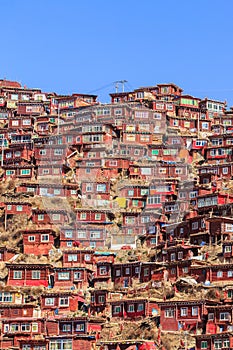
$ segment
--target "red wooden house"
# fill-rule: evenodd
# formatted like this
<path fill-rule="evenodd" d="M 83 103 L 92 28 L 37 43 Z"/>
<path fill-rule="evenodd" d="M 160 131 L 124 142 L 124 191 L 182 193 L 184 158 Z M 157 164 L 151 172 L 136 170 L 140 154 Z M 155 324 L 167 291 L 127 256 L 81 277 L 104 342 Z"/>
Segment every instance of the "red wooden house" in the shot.
<path fill-rule="evenodd" d="M 4 178 L 11 178 L 28 179 L 32 179 L 34 176 L 34 166 L 32 165 L 7 165 L 7 164 L 2 167 L 4 171 Z"/>
<path fill-rule="evenodd" d="M 232 333 L 230 332 L 215 334 L 201 334 L 195 335 L 196 341 L 196 350 L 201 350 L 206 349 L 204 350 L 220 349 L 224 349 L 228 350 L 232 348 L 233 346 L 233 340 Z"/>
<path fill-rule="evenodd" d="M 135 184 L 123 185 L 122 187 L 118 188 L 118 196 L 126 198 L 127 200 L 126 204 L 127 208 L 144 208 L 148 191 L 148 187 L 147 185 L 139 184 L 140 183 L 133 185 Z"/>
<path fill-rule="evenodd" d="M 66 210 L 62 209 L 34 209 L 33 207 L 32 212 L 32 222 L 38 225 L 54 224 L 59 225 L 63 225 L 68 222 L 68 214 Z"/>
<path fill-rule="evenodd" d="M 18 341 L 19 345 L 19 349 L 22 350 L 26 350 L 24 349 L 31 350 L 48 350 L 48 346 L 49 340 L 47 339 L 38 339 L 33 338 L 29 339 L 19 339 Z"/>
<path fill-rule="evenodd" d="M 210 243 L 216 243 L 220 241 L 224 242 L 226 240 L 231 240 L 233 235 L 233 219 L 229 217 L 217 216 L 212 216 L 206 220 L 209 224 Z"/>
<path fill-rule="evenodd" d="M 212 306 L 207 306 L 208 316 L 208 320 L 206 326 L 206 333 L 208 334 L 212 334 L 225 332 L 233 330 L 232 321 L 232 305 L 226 304 L 222 305 Z"/>
<path fill-rule="evenodd" d="M 35 337 L 40 335 L 44 335 L 46 334 L 45 325 L 45 320 L 41 318 L 36 318 L 20 317 L 18 318 L 6 319 L 2 319 L 2 333 L 10 338 L 13 338 L 13 345 L 16 347 L 20 346 L 19 345 L 19 341 L 23 339 L 28 340 L 32 339 L 33 335 Z"/>
<path fill-rule="evenodd" d="M 197 328 L 201 328 L 204 326 L 204 322 L 205 306 L 207 302 L 204 300 L 188 300 L 176 301 L 168 300 L 170 301 L 159 302 L 157 303 L 160 309 L 160 325 L 163 331 L 175 331 L 187 329 L 190 331 L 195 332 Z"/>
<path fill-rule="evenodd" d="M 141 263 L 138 261 L 134 262 L 120 263 L 114 263 L 112 266 L 112 280 L 115 286 L 120 287 L 128 287 L 132 286 L 132 283 L 134 279 L 138 279 L 139 277 Z"/>
<path fill-rule="evenodd" d="M 43 255 L 48 256 L 50 251 L 54 246 L 54 241 L 56 234 L 54 230 L 50 229 L 26 229 L 18 232 L 21 233 L 23 237 L 23 250 L 24 254 L 26 254 Z"/>
<path fill-rule="evenodd" d="M 173 281 L 177 281 L 175 280 L 180 277 L 185 277 L 190 275 L 191 271 L 191 260 L 183 260 L 179 261 L 174 261 L 169 263 L 167 267 L 167 269 L 169 280 Z"/>
<path fill-rule="evenodd" d="M 14 201 L 6 201 L 5 204 L 5 214 L 8 215 L 20 215 L 25 214 L 29 217 L 31 216 L 32 210 L 32 205 L 30 202 Z"/>
<path fill-rule="evenodd" d="M 49 318 L 49 316 L 60 315 L 66 315 L 67 313 L 76 312 L 81 309 L 81 307 L 85 301 L 85 299 L 75 291 L 49 291 L 49 289 L 46 293 L 42 293 L 40 297 L 42 316 L 45 317 Z"/>
<path fill-rule="evenodd" d="M 0 312 L 1 318 L 8 319 L 20 318 L 29 317 L 35 317 L 34 310 L 36 307 L 36 305 L 35 304 L 25 303 L 20 304 L 6 303 L 8 304 L 2 303 L 4 304 L 0 304 Z"/>
<path fill-rule="evenodd" d="M 76 210 L 77 214 L 76 219 L 77 217 L 77 221 L 81 223 L 96 224 L 111 224 L 114 217 L 114 215 L 110 210 L 100 209 L 94 210 L 96 209 L 78 208 Z"/>
<path fill-rule="evenodd" d="M 96 263 L 96 268 L 92 281 L 91 285 L 93 285 L 96 289 L 97 287 L 98 286 L 106 285 L 110 284 L 111 280 L 111 271 L 112 263 L 113 262 L 105 260 L 107 261 L 100 261 Z"/>
<path fill-rule="evenodd" d="M 111 307 L 111 311 L 112 317 L 123 318 L 130 320 L 140 319 L 146 317 L 151 317 L 157 315 L 158 315 L 158 306 L 156 302 L 152 299 L 148 298 L 146 299 L 142 297 L 136 297 L 130 296 L 132 297 L 127 297 L 111 299 L 110 298 L 109 303 Z"/>
<path fill-rule="evenodd" d="M 73 247 L 75 248 L 70 249 L 66 249 L 62 251 L 63 253 L 63 266 L 66 267 L 71 267 L 76 265 L 80 266 L 84 266 L 88 265 L 90 266 L 93 264 L 94 260 L 94 255 L 93 257 L 94 252 L 95 251 L 91 249 L 77 248 Z"/>
<path fill-rule="evenodd" d="M 31 157 L 33 152 L 32 149 L 31 145 L 15 144 L 11 145 L 9 145 L 9 147 L 4 149 L 3 153 L 3 157 L 4 163 L 6 166 L 11 165 L 18 164 L 23 166 L 31 163 Z"/>
<path fill-rule="evenodd" d="M 90 290 L 91 297 L 90 308 L 90 313 L 91 315 L 95 315 L 100 313 L 104 313 L 106 308 L 107 308 L 108 303 L 107 305 L 108 290 L 106 289 L 101 289 L 97 290 L 91 289 L 93 290 Z"/>
<path fill-rule="evenodd" d="M 209 266 L 203 265 L 192 265 L 190 268 L 190 273 L 199 283 L 204 282 L 211 282 L 209 283 L 219 282 L 226 281 L 224 282 L 231 281 L 233 278 L 233 263 L 228 263 L 230 264 L 216 264 Z"/>
<path fill-rule="evenodd" d="M 18 117 L 13 117 L 9 118 L 8 123 L 8 128 L 11 129 L 15 129 L 32 130 L 33 128 L 34 121 L 32 117 L 28 116 L 16 116 Z"/>
<path fill-rule="evenodd" d="M 14 286 L 48 286 L 48 282 L 49 274 L 51 269 L 51 265 L 47 264 L 35 263 L 37 264 L 17 263 L 6 263 L 9 272 L 8 273 L 7 285 Z"/>
<path fill-rule="evenodd" d="M 199 246 L 189 245 L 182 244 L 178 244 L 174 246 L 170 246 L 166 248 L 164 247 L 162 251 L 163 262 L 164 261 L 166 261 L 171 262 L 184 260 L 191 259 L 198 255 L 198 250 Z"/>
<path fill-rule="evenodd" d="M 134 319 L 143 318 L 147 316 L 147 309 L 148 301 L 145 299 L 136 298 L 134 299 L 125 299 L 115 300 L 109 301 L 109 302 L 111 306 L 111 314 L 112 318 L 118 318 L 129 319 L 133 320 Z"/>
<path fill-rule="evenodd" d="M 92 269 L 91 269 L 87 267 L 78 267 L 72 266 L 74 267 L 55 267 L 54 270 L 54 285 L 51 285 L 51 287 L 57 287 L 61 289 L 67 289 L 74 288 L 74 287 L 82 289 L 86 289 L 88 285 L 88 279 L 91 272 L 92 274 Z"/>
<path fill-rule="evenodd" d="M 17 114 L 22 115 L 30 115 L 34 116 L 39 115 L 44 113 L 45 109 L 45 107 L 44 102 L 36 101 L 18 101 L 17 106 Z"/>

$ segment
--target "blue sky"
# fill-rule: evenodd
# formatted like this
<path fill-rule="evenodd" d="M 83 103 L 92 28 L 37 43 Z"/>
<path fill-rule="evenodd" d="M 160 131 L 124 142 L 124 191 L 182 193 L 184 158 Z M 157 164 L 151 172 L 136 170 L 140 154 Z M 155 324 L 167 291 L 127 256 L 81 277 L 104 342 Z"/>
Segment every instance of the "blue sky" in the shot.
<path fill-rule="evenodd" d="M 86 93 L 95 92 L 103 102 L 108 102 L 108 93 L 115 91 L 113 81 L 125 79 L 129 82 L 125 85 L 127 90 L 143 86 L 167 82 L 173 82 L 180 86 L 188 93 L 196 96 L 227 100 L 229 106 L 233 106 L 233 47 L 232 43 L 233 29 L 232 15 L 233 11 L 233 0 L 218 1 L 214 0 L 144 0 L 91 0 L 87 1 L 73 0 L 1 0 L 1 22 L 0 77 L 18 81 L 29 87 L 38 87 L 45 91 L 54 91 L 58 93 L 69 94 L 75 92 Z"/>

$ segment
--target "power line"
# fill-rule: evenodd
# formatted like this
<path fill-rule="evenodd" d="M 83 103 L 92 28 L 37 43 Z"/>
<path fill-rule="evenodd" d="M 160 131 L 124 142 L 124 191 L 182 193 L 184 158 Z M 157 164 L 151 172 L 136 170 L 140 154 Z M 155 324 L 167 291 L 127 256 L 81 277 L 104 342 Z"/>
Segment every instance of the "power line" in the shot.
<path fill-rule="evenodd" d="M 112 82 L 104 86 L 98 88 L 94 90 L 88 92 L 88 94 L 89 94 L 102 90 L 107 88 L 108 87 L 112 86 L 114 84 Z"/>

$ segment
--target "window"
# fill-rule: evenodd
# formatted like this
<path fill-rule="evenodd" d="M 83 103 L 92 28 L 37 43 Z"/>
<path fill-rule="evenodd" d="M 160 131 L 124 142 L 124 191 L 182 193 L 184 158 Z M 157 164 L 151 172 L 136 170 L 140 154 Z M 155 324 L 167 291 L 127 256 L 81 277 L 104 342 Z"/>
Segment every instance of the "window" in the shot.
<path fill-rule="evenodd" d="M 22 323 L 21 326 L 21 330 L 22 332 L 26 332 L 30 331 L 30 324 L 28 323 Z"/>
<path fill-rule="evenodd" d="M 174 318 L 175 312 L 174 308 L 169 308 L 165 309 L 165 318 Z"/>
<path fill-rule="evenodd" d="M 6 176 L 10 176 L 15 174 L 15 170 L 6 170 Z"/>
<path fill-rule="evenodd" d="M 233 298 L 233 290 L 228 290 L 227 293 L 227 297 L 229 298 Z"/>
<path fill-rule="evenodd" d="M 38 332 L 38 323 L 32 323 L 32 332 Z"/>
<path fill-rule="evenodd" d="M 115 276 L 121 276 L 121 270 L 120 269 L 116 269 L 115 272 Z"/>
<path fill-rule="evenodd" d="M 98 191 L 96 192 L 106 192 L 106 184 L 97 184 L 96 190 Z"/>
<path fill-rule="evenodd" d="M 73 231 L 71 230 L 66 230 L 65 233 L 65 238 L 72 238 L 73 236 Z"/>
<path fill-rule="evenodd" d="M 144 276 L 149 276 L 149 268 L 145 268 L 144 271 Z"/>
<path fill-rule="evenodd" d="M 49 235 L 47 234 L 42 234 L 41 237 L 41 242 L 48 242 L 49 240 Z"/>
<path fill-rule="evenodd" d="M 208 345 L 207 341 L 201 341 L 201 349 L 207 349 Z"/>
<path fill-rule="evenodd" d="M 100 239 L 101 237 L 101 232 L 99 231 L 92 231 L 94 230 L 90 231 L 90 238 L 93 239 Z"/>
<path fill-rule="evenodd" d="M 53 306 L 54 304 L 54 298 L 45 298 L 45 306 Z"/>
<path fill-rule="evenodd" d="M 13 271 L 13 279 L 22 279 L 22 271 Z"/>
<path fill-rule="evenodd" d="M 16 211 L 22 211 L 23 209 L 22 205 L 17 205 L 16 207 Z"/>
<path fill-rule="evenodd" d="M 31 242 L 35 242 L 35 236 L 28 236 L 28 241 Z"/>
<path fill-rule="evenodd" d="M 22 350 L 31 350 L 32 349 L 31 346 L 32 345 L 24 344 L 22 346 Z"/>
<path fill-rule="evenodd" d="M 227 277 L 233 277 L 233 271 L 231 270 L 230 269 L 227 273 Z"/>
<path fill-rule="evenodd" d="M 31 125 L 31 120 L 29 119 L 23 119 L 22 121 L 22 125 Z"/>
<path fill-rule="evenodd" d="M 19 324 L 11 324 L 10 327 L 10 331 L 12 332 L 16 332 L 20 330 Z"/>
<path fill-rule="evenodd" d="M 138 304 L 137 309 L 137 311 L 143 311 L 144 309 L 144 304 Z"/>
<path fill-rule="evenodd" d="M 198 229 L 198 222 L 193 222 L 192 225 L 192 229 L 194 230 Z"/>
<path fill-rule="evenodd" d="M 72 350 L 72 339 L 57 339 L 55 340 L 51 340 L 49 345 L 49 349 L 52 350 Z"/>
<path fill-rule="evenodd" d="M 60 195 L 61 194 L 61 190 L 59 189 L 54 189 L 54 195 Z"/>
<path fill-rule="evenodd" d="M 35 271 L 37 270 L 33 271 L 32 272 L 32 279 L 40 279 L 40 271 Z"/>
<path fill-rule="evenodd" d="M 104 295 L 100 295 L 99 297 L 98 295 L 98 302 L 101 303 L 105 303 L 105 296 Z"/>
<path fill-rule="evenodd" d="M 106 266 L 101 266 L 99 269 L 100 276 L 101 275 L 106 275 L 107 274 L 107 270 Z"/>
<path fill-rule="evenodd" d="M 133 216 L 126 216 L 125 219 L 125 223 L 128 224 L 134 224 L 135 222 L 135 217 Z"/>
<path fill-rule="evenodd" d="M 128 275 L 130 274 L 130 268 L 128 266 L 125 270 L 125 274 Z"/>
<path fill-rule="evenodd" d="M 86 238 L 86 231 L 84 230 L 78 230 L 77 233 L 77 238 Z"/>
<path fill-rule="evenodd" d="M 175 261 L 176 259 L 176 254 L 175 253 L 171 253 L 170 258 L 171 261 Z"/>
<path fill-rule="evenodd" d="M 89 254 L 85 254 L 84 257 L 85 262 L 86 261 L 90 261 L 91 259 L 91 255 Z"/>
<path fill-rule="evenodd" d="M 7 205 L 7 210 L 12 210 L 12 205 Z"/>
<path fill-rule="evenodd" d="M 229 348 L 230 346 L 230 340 L 228 339 L 223 339 L 223 348 Z"/>
<path fill-rule="evenodd" d="M 60 297 L 59 300 L 59 306 L 69 306 L 69 297 Z"/>
<path fill-rule="evenodd" d="M 128 305 L 127 309 L 129 313 L 130 312 L 134 312 L 134 304 L 129 304 L 131 305 Z"/>
<path fill-rule="evenodd" d="M 55 149 L 54 151 L 54 155 L 62 155 L 63 153 L 63 149 Z"/>
<path fill-rule="evenodd" d="M 225 320 L 230 321 L 230 316 L 229 312 L 220 312 L 220 320 L 224 320 L 225 322 Z"/>
<path fill-rule="evenodd" d="M 80 271 L 78 272 L 74 272 L 74 278 L 75 282 L 77 280 L 82 280 L 82 275 Z"/>
<path fill-rule="evenodd" d="M 4 293 L 0 293 L 0 302 L 12 302 L 12 294 L 7 292 L 2 292 Z"/>
<path fill-rule="evenodd" d="M 44 219 L 44 214 L 38 214 L 38 221 L 43 221 Z"/>
<path fill-rule="evenodd" d="M 101 220 L 101 213 L 96 213 L 95 216 L 95 220 Z"/>
<path fill-rule="evenodd" d="M 8 158 L 8 159 L 12 157 L 12 153 L 11 152 L 7 152 L 6 154 L 6 158 Z"/>
<path fill-rule="evenodd" d="M 161 197 L 160 195 L 157 195 L 153 196 L 148 196 L 147 199 L 148 204 L 160 204 L 161 202 Z"/>
<path fill-rule="evenodd" d="M 198 307 L 197 306 L 193 306 L 192 309 L 192 316 L 198 316 Z"/>
<path fill-rule="evenodd" d="M 65 332 L 71 332 L 71 324 L 63 324 L 62 327 L 62 331 Z"/>
<path fill-rule="evenodd" d="M 179 260 L 183 259 L 183 252 L 178 252 L 178 260 Z"/>
<path fill-rule="evenodd" d="M 80 213 L 80 220 L 86 220 L 86 213 Z"/>
<path fill-rule="evenodd" d="M 209 313 L 208 316 L 208 320 L 214 320 L 214 313 Z"/>
<path fill-rule="evenodd" d="M 77 261 L 77 254 L 68 254 L 68 262 Z"/>
<path fill-rule="evenodd" d="M 114 306 L 113 309 L 114 313 L 120 313 L 121 311 L 121 306 Z"/>
<path fill-rule="evenodd" d="M 60 214 L 59 214 L 55 213 L 57 214 L 52 214 L 52 220 L 58 221 L 59 219 L 60 221 Z"/>
<path fill-rule="evenodd" d="M 183 267 L 182 270 L 184 274 L 185 274 L 189 273 L 189 268 L 187 267 Z"/>
<path fill-rule="evenodd" d="M 226 232 L 233 232 L 233 224 L 226 224 L 225 229 Z"/>
<path fill-rule="evenodd" d="M 68 272 L 58 272 L 58 280 L 70 280 L 70 273 Z"/>
<path fill-rule="evenodd" d="M 222 340 L 218 339 L 215 339 L 214 342 L 214 349 L 222 349 Z"/>
<path fill-rule="evenodd" d="M 188 314 L 188 308 L 186 307 L 182 307 L 181 310 L 181 316 L 187 316 Z"/>
<path fill-rule="evenodd" d="M 84 331 L 85 330 L 84 323 L 80 323 L 82 324 L 76 324 L 75 330 L 79 332 L 82 331 Z"/>
<path fill-rule="evenodd" d="M 30 169 L 21 169 L 20 173 L 22 174 L 20 175 L 30 175 L 31 171 Z"/>
<path fill-rule="evenodd" d="M 223 271 L 217 271 L 217 278 L 219 278 L 223 277 Z"/>

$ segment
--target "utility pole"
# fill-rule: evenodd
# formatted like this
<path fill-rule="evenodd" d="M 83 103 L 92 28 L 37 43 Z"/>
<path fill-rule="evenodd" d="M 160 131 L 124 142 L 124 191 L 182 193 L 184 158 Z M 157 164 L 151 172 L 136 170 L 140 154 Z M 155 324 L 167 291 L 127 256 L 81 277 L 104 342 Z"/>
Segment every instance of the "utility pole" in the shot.
<path fill-rule="evenodd" d="M 125 89 L 125 83 L 127 83 L 127 80 L 121 80 L 113 82 L 115 83 L 115 87 L 116 91 L 114 92 L 118 93 L 118 92 L 119 85 L 117 84 L 121 84 L 122 86 L 122 92 L 126 91 L 125 90 L 124 87 Z"/>
<path fill-rule="evenodd" d="M 2 146 L 1 161 L 1 168 L 3 166 L 4 162 L 3 163 L 4 157 L 4 145 L 5 139 L 3 135 L 2 141 L 2 145 L 0 146 Z"/>

